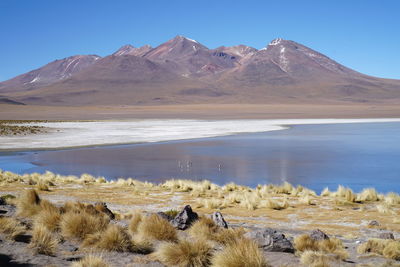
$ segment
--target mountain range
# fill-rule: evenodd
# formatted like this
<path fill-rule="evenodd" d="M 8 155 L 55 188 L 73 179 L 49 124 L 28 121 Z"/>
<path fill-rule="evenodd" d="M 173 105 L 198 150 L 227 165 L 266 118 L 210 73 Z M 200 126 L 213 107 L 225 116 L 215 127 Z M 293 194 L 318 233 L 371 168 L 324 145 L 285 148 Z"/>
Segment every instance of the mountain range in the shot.
<path fill-rule="evenodd" d="M 370 102 L 375 103 L 396 103 L 400 98 L 400 80 L 378 78 L 362 74 L 338 63 L 322 54 L 296 42 L 278 38 L 273 40 L 265 47 L 259 50 L 245 45 L 240 45 L 228 47 L 222 46 L 214 49 L 210 49 L 196 41 L 183 36 L 176 37 L 154 48 L 148 45 L 137 47 L 125 45 L 112 54 L 104 57 L 93 55 L 77 55 L 54 61 L 44 66 L 0 83 L 0 103 L 46 105 L 145 105 L 211 103 L 358 103 Z"/>

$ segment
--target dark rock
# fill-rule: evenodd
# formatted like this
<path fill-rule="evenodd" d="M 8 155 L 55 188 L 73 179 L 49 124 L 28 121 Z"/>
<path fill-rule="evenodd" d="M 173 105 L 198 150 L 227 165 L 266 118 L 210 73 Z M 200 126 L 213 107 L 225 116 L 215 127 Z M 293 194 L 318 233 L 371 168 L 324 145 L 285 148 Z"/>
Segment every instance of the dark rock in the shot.
<path fill-rule="evenodd" d="M 380 226 L 380 223 L 378 221 L 374 220 L 370 221 L 368 225 L 371 226 Z"/>
<path fill-rule="evenodd" d="M 314 230 L 313 230 L 310 235 L 311 239 L 318 241 L 321 240 L 325 240 L 329 239 L 329 236 L 322 231 L 318 229 Z"/>
<path fill-rule="evenodd" d="M 265 251 L 272 252 L 283 252 L 294 253 L 294 248 L 290 240 L 287 239 L 284 234 L 278 232 L 270 228 L 266 228 L 266 229 L 249 232 L 244 235 L 246 237 L 254 240 L 258 243 L 259 247 Z"/>
<path fill-rule="evenodd" d="M 385 233 L 380 233 L 379 236 L 379 238 L 384 239 L 390 239 L 394 240 L 394 236 L 393 233 L 389 232 L 383 232 Z"/>
<path fill-rule="evenodd" d="M 156 214 L 162 218 L 168 221 L 170 221 L 174 219 L 174 218 L 163 212 L 157 212 Z"/>
<path fill-rule="evenodd" d="M 109 217 L 111 220 L 115 219 L 115 215 L 112 212 L 112 211 L 107 208 L 107 204 L 103 202 L 96 202 L 94 206 L 96 210 L 104 213 L 109 216 Z"/>
<path fill-rule="evenodd" d="M 27 234 L 20 234 L 16 236 L 15 236 L 14 240 L 17 242 L 30 243 L 32 236 Z"/>
<path fill-rule="evenodd" d="M 1 206 L 0 213 L 1 215 L 12 216 L 14 215 L 16 211 L 16 207 L 12 205 L 6 204 Z"/>
<path fill-rule="evenodd" d="M 221 213 L 219 212 L 214 212 L 211 217 L 213 221 L 214 221 L 217 226 L 225 228 L 228 228 L 228 225 L 224 219 Z"/>
<path fill-rule="evenodd" d="M 82 257 L 70 256 L 65 256 L 67 257 L 62 258 L 67 261 L 76 262 L 82 259 Z"/>
<path fill-rule="evenodd" d="M 171 222 L 172 225 L 176 228 L 180 230 L 184 230 L 188 228 L 192 223 L 198 219 L 198 214 L 192 211 L 192 209 L 190 205 L 186 205 L 183 209 Z"/>

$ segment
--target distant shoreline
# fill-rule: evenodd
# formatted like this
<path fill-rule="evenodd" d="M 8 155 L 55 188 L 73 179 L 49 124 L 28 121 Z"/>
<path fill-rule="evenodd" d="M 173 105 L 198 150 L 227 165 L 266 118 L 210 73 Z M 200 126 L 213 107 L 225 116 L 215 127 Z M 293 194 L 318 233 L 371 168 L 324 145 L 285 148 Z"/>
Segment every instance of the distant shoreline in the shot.
<path fill-rule="evenodd" d="M 21 136 L 0 136 L 0 151 L 18 151 L 75 148 L 93 146 L 116 145 L 153 142 L 184 140 L 232 135 L 236 134 L 264 132 L 287 129 L 289 125 L 322 124 L 357 123 L 367 123 L 400 122 L 400 118 L 385 118 L 375 119 L 372 118 L 368 119 L 287 119 L 265 120 L 182 120 L 178 119 L 166 120 L 147 119 L 135 120 L 75 122 L 34 122 L 29 124 L 47 128 L 47 132 L 37 134 Z"/>

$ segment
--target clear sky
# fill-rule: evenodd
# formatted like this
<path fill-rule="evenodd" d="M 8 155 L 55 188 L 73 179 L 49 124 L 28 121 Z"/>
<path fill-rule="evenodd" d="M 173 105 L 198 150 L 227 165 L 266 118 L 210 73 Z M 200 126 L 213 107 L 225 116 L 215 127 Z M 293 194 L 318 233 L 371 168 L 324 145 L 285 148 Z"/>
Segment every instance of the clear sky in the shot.
<path fill-rule="evenodd" d="M 41 66 L 56 59 L 78 54 L 95 54 L 104 56 L 112 53 L 125 43 L 140 46 L 146 44 L 156 46 L 178 35 L 183 35 L 196 40 L 210 48 L 240 44 L 245 44 L 259 49 L 265 46 L 273 39 L 279 37 L 299 42 L 328 56 L 342 64 L 363 73 L 375 76 L 400 79 L 400 0 L 290 0 L 238 1 L 142 0 L 138 1 L 106 0 L 0 0 L 0 81 L 10 78 Z"/>

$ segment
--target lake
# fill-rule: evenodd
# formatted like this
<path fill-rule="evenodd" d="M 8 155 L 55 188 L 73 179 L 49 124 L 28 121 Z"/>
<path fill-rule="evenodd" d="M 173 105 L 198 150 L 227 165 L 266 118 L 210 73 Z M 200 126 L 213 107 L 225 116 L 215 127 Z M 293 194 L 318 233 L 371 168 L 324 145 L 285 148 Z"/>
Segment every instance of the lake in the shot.
<path fill-rule="evenodd" d="M 355 192 L 367 187 L 375 187 L 379 192 L 400 191 L 400 122 L 378 123 L 325 124 L 317 125 L 294 125 L 288 129 L 276 131 L 186 140 L 151 143 L 105 146 L 43 151 L 13 152 L 0 152 L 0 168 L 19 173 L 43 172 L 47 170 L 57 173 L 78 175 L 86 173 L 111 179 L 122 177 L 128 177 L 155 182 L 173 178 L 183 178 L 199 180 L 207 179 L 218 184 L 233 182 L 254 187 L 258 184 L 289 182 L 296 185 L 300 184 L 320 192 L 325 186 L 333 190 L 340 184 L 351 187 Z"/>

